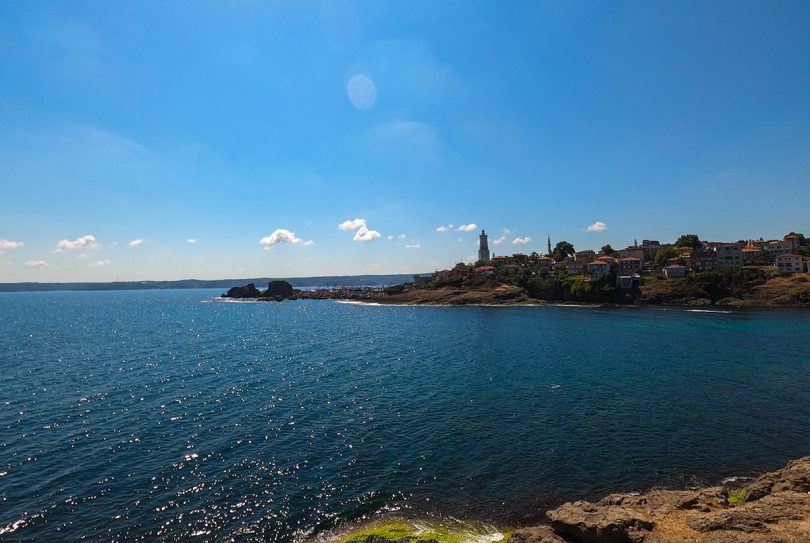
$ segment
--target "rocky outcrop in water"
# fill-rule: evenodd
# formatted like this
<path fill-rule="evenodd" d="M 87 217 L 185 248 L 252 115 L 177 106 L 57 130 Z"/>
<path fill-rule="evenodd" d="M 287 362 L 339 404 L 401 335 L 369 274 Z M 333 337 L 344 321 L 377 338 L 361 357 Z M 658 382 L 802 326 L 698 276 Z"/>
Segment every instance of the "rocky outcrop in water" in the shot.
<path fill-rule="evenodd" d="M 280 280 L 273 280 L 268 285 L 268 289 L 264 291 L 259 291 L 253 283 L 248 284 L 240 287 L 234 287 L 228 290 L 227 293 L 222 295 L 223 298 L 246 299 L 254 299 L 266 301 L 278 301 L 294 298 L 300 291 L 293 288 L 289 282 Z"/>
<path fill-rule="evenodd" d="M 810 456 L 790 462 L 785 468 L 762 476 L 746 488 L 736 490 L 734 495 L 743 496 L 736 505 L 730 505 L 726 489 L 719 487 L 688 491 L 669 491 L 655 490 L 641 495 L 613 494 L 595 503 L 584 501 L 570 502 L 546 513 L 551 525 L 522 529 L 513 533 L 509 543 L 785 543 L 810 543 Z"/>

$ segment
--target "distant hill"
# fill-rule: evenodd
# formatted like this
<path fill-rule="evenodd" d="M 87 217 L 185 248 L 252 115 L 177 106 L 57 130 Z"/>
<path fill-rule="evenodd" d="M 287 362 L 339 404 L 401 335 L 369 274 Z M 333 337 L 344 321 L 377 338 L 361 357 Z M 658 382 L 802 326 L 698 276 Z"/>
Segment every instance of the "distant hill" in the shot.
<path fill-rule="evenodd" d="M 98 282 L 42 283 L 33 282 L 11 283 L 0 283 L 0 292 L 43 291 L 91 291 L 124 290 L 181 289 L 216 288 L 228 288 L 253 283 L 260 287 L 265 286 L 272 280 L 281 279 L 289 281 L 294 287 L 375 286 L 388 286 L 413 281 L 413 274 L 391 274 L 384 275 L 331 276 L 286 278 L 258 278 L 207 280 L 190 279 L 171 281 L 134 281 Z"/>

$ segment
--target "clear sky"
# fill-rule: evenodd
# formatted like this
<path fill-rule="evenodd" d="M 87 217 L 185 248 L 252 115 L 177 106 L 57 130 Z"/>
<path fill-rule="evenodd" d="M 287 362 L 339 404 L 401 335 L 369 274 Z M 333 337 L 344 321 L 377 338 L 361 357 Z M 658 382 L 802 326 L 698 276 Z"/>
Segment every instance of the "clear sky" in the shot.
<path fill-rule="evenodd" d="M 487 228 L 494 253 L 544 251 L 546 239 L 571 241 L 577 248 L 622 247 L 644 238 L 671 242 L 681 233 L 696 233 L 708 240 L 781 237 L 790 230 L 810 232 L 810 1 L 527 1 L 523 2 L 417 1 L 28 2 L 0 1 L 0 281 L 120 280 L 425 272 L 475 258 L 478 230 Z"/>

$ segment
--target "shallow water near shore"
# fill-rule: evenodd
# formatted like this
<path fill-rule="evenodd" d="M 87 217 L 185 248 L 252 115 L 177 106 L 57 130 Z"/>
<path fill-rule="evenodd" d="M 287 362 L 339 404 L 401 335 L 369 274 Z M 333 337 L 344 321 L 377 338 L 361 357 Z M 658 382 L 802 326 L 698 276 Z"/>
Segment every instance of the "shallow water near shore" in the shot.
<path fill-rule="evenodd" d="M 514 527 L 537 520 L 545 509 L 571 499 L 598 498 L 610 492 L 704 485 L 770 470 L 810 451 L 810 311 L 734 309 L 713 313 L 677 308 L 526 307 L 436 307 L 382 306 L 316 301 L 269 303 L 220 303 L 218 290 L 180 291 L 20 293 L 0 294 L 0 366 L 4 393 L 0 405 L 0 541 L 178 541 L 183 540 L 294 541 L 335 536 L 358 521 L 393 514 L 407 518 L 462 519 L 477 526 Z"/>

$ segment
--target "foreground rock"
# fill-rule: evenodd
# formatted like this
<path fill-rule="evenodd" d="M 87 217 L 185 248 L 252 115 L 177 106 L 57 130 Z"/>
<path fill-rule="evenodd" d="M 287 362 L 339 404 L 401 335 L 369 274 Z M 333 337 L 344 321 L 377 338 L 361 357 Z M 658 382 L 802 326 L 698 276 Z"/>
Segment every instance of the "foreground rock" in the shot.
<path fill-rule="evenodd" d="M 781 543 L 810 543 L 810 456 L 790 462 L 785 468 L 762 476 L 745 489 L 738 489 L 734 495 L 748 495 L 743 502 L 733 507 L 729 502 L 727 490 L 720 487 L 688 491 L 667 491 L 655 490 L 643 495 L 613 494 L 595 503 L 584 501 L 567 503 L 546 513 L 552 525 L 524 529 L 514 532 L 510 541 L 517 543 Z"/>

